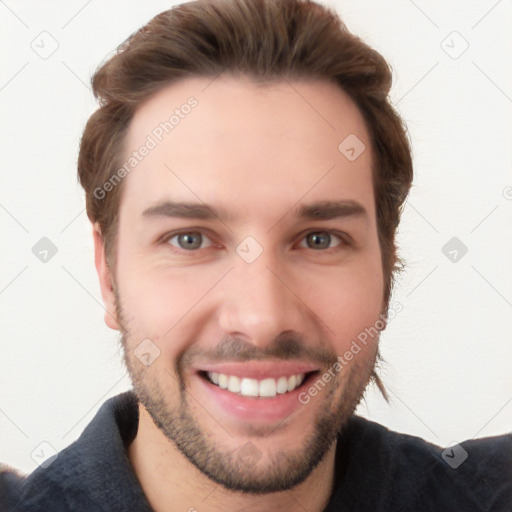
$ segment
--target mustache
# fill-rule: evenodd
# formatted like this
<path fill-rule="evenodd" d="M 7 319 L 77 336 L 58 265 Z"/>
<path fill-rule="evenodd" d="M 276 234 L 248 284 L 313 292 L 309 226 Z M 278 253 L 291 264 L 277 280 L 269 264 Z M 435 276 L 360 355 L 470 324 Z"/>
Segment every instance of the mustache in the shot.
<path fill-rule="evenodd" d="M 259 346 L 238 337 L 230 336 L 224 337 L 215 348 L 205 350 L 197 348 L 193 348 L 182 354 L 176 362 L 179 370 L 198 362 L 213 362 L 232 361 L 243 362 L 256 360 L 275 359 L 288 360 L 292 359 L 303 360 L 329 366 L 335 363 L 337 359 L 337 354 L 320 346 L 307 343 L 302 335 L 294 331 L 289 330 L 281 333 L 265 346 Z"/>

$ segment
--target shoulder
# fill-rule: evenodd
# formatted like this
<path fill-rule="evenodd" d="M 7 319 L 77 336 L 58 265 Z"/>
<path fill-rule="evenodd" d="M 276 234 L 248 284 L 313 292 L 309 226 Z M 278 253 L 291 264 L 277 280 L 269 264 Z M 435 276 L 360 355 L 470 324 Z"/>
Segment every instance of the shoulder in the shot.
<path fill-rule="evenodd" d="M 14 511 L 15 502 L 17 501 L 19 497 L 21 484 L 23 480 L 22 475 L 18 473 L 15 469 L 3 464 L 0 464 L 0 510 L 7 512 L 11 512 Z"/>
<path fill-rule="evenodd" d="M 508 510 L 512 501 L 512 434 L 465 441 L 446 448 L 430 443 L 418 437 L 392 431 L 383 426 L 359 417 L 353 417 L 339 441 L 347 443 L 345 459 L 352 476 L 345 474 L 345 480 L 350 481 L 356 473 L 363 485 L 380 489 L 381 496 L 394 511 L 398 505 L 404 510 L 462 510 L 491 511 Z"/>
<path fill-rule="evenodd" d="M 0 510 L 8 510 L 2 503 L 9 503 L 13 511 L 24 512 L 85 510 L 92 512 L 120 510 L 132 499 L 135 504 L 144 500 L 142 492 L 138 487 L 125 452 L 125 447 L 135 435 L 138 419 L 136 411 L 136 400 L 132 394 L 126 393 L 108 400 L 103 405 L 78 439 L 62 451 L 49 463 L 41 466 L 24 478 L 7 472 L 0 482 L 0 491 L 4 487 L 4 499 L 0 494 Z M 147 510 L 141 506 L 139 510 Z"/>

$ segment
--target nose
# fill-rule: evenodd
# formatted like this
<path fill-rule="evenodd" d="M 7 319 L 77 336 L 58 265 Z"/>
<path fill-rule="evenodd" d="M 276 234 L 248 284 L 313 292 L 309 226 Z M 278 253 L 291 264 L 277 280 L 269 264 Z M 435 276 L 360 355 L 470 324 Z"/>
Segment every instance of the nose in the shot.
<path fill-rule="evenodd" d="M 294 284 L 290 275 L 273 259 L 263 255 L 254 262 L 250 263 L 243 261 L 235 261 L 235 266 L 228 276 L 221 293 L 219 319 L 220 327 L 225 335 L 242 337 L 254 345 L 262 347 L 269 344 L 277 336 L 285 331 L 305 332 L 307 319 L 307 309 L 300 297 L 300 290 L 293 290 Z"/>

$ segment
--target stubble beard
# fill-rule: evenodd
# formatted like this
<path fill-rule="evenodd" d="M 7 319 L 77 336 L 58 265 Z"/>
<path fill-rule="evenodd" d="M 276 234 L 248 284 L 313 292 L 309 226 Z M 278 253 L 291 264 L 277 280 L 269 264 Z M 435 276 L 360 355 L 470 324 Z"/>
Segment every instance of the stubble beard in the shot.
<path fill-rule="evenodd" d="M 313 428 L 300 444 L 301 448 L 286 451 L 282 450 L 263 454 L 257 449 L 258 439 L 272 434 L 272 429 L 265 431 L 251 428 L 255 442 L 247 442 L 235 449 L 221 446 L 201 426 L 192 414 L 186 384 L 178 373 L 174 377 L 179 385 L 179 403 L 174 406 L 169 404 L 163 387 L 156 381 L 147 379 L 147 368 L 133 356 L 133 345 L 118 301 L 117 308 L 125 363 L 133 385 L 133 391 L 160 430 L 196 468 L 213 481 L 229 490 L 258 495 L 288 490 L 305 481 L 326 455 L 337 440 L 340 433 L 361 400 L 374 371 L 377 357 L 377 351 L 370 361 L 354 361 L 350 368 L 345 366 L 329 388 L 324 388 L 316 398 L 325 401 L 312 421 Z"/>

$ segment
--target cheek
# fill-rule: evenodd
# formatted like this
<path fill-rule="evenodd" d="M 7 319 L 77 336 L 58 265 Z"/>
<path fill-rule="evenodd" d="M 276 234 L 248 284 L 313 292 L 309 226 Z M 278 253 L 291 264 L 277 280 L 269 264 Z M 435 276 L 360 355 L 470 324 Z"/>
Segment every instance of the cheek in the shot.
<path fill-rule="evenodd" d="M 383 293 L 382 274 L 378 266 L 374 270 L 366 266 L 366 270 L 339 271 L 330 275 L 329 279 L 323 279 L 324 285 L 321 290 L 315 287 L 316 292 L 310 294 L 310 300 L 314 311 L 326 325 L 326 333 L 337 353 L 340 354 L 347 350 L 353 341 L 373 327 L 380 324 L 380 316 L 383 304 Z"/>
<path fill-rule="evenodd" d="M 161 271 L 161 269 L 144 270 L 131 265 L 131 269 L 126 266 L 120 274 L 120 282 L 119 291 L 125 319 L 130 336 L 130 343 L 134 344 L 140 339 L 149 338 L 157 344 L 162 352 L 169 356 L 174 356 L 182 351 L 193 340 L 197 338 L 201 322 L 191 322 L 187 320 L 196 315 L 200 308 L 197 307 L 218 278 L 216 275 L 206 275 L 187 269 L 180 270 L 178 274 L 174 271 Z M 173 339 L 173 343 L 169 343 L 168 339 Z"/>

